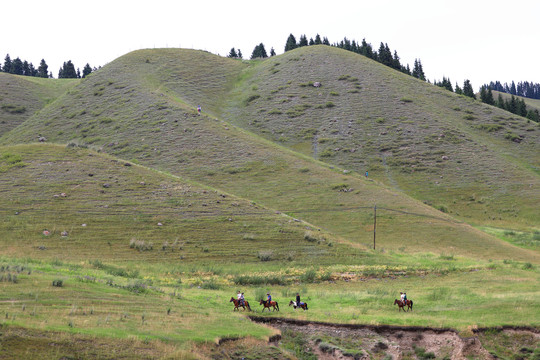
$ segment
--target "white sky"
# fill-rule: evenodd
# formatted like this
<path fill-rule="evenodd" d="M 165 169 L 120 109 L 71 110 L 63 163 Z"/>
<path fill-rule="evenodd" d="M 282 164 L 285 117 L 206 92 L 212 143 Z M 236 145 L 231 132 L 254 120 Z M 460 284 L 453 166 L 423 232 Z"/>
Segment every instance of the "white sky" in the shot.
<path fill-rule="evenodd" d="M 12 0 L 1 4 L 0 39 L 0 60 L 3 65 L 5 55 L 9 53 L 12 59 L 19 57 L 38 66 L 41 59 L 45 59 L 55 78 L 63 61 L 71 60 L 81 70 L 87 62 L 93 67 L 103 65 L 128 52 L 144 48 L 175 47 L 201 49 L 225 56 L 232 47 L 240 48 L 245 58 L 249 57 L 254 47 L 262 41 L 268 53 L 273 46 L 278 54 L 282 53 L 288 36 L 291 32 L 298 40 L 301 34 L 314 38 L 317 33 L 328 38 L 332 44 L 345 38 L 360 41 L 364 38 L 377 50 L 381 41 L 388 44 L 392 51 L 397 50 L 403 64 L 413 66 L 415 58 L 420 58 L 428 80 L 441 80 L 444 75 L 462 87 L 464 79 L 470 79 L 475 89 L 492 80 L 540 82 L 540 0 L 382 0 L 330 1 L 312 0 L 232 1 L 194 0 L 189 1 L 157 0 L 148 1 L 130 0 L 27 0 L 23 2 Z"/>

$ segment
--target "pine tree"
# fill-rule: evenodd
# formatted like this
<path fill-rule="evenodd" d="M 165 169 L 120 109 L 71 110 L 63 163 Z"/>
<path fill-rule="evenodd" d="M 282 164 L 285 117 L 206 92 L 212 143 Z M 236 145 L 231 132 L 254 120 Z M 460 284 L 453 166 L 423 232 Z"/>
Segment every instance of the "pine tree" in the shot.
<path fill-rule="evenodd" d="M 455 92 L 456 94 L 461 95 L 463 94 L 463 90 L 459 87 L 458 83 L 456 82 L 455 88 Z"/>
<path fill-rule="evenodd" d="M 238 49 L 238 58 L 240 59 L 244 58 L 243 57 L 242 53 L 240 49 Z"/>
<path fill-rule="evenodd" d="M 18 57 L 12 62 L 11 66 L 10 73 L 17 75 L 22 75 L 24 74 L 23 69 L 23 63 L 19 57 Z"/>
<path fill-rule="evenodd" d="M 22 75 L 28 76 L 32 76 L 32 71 L 31 71 L 29 63 L 25 60 L 23 63 L 22 68 Z"/>
<path fill-rule="evenodd" d="M 232 58 L 237 58 L 238 56 L 238 55 L 234 47 L 232 47 L 227 57 Z"/>
<path fill-rule="evenodd" d="M 90 74 L 92 73 L 92 69 L 88 63 L 87 63 L 83 69 L 82 77 L 84 78 Z"/>
<path fill-rule="evenodd" d="M 59 71 L 58 78 L 77 78 L 77 73 L 73 64 L 69 59 L 68 62 L 64 62 L 62 67 L 61 67 Z"/>
<path fill-rule="evenodd" d="M 291 33 L 287 39 L 285 47 L 285 52 L 292 50 L 298 47 L 297 44 L 296 40 L 293 34 Z"/>
<path fill-rule="evenodd" d="M 414 66 L 412 73 L 412 76 L 425 81 L 425 76 L 422 65 L 420 59 L 415 59 Z"/>
<path fill-rule="evenodd" d="M 464 82 L 463 91 L 463 95 L 476 99 L 476 95 L 475 94 L 472 86 L 470 82 L 470 80 L 466 79 Z"/>
<path fill-rule="evenodd" d="M 314 38 L 310 38 L 309 42 L 309 46 L 315 45 L 315 43 L 313 39 Z"/>
<path fill-rule="evenodd" d="M 308 41 L 306 35 L 301 35 L 300 38 L 298 45 L 298 47 L 308 46 Z"/>
<path fill-rule="evenodd" d="M 260 45 L 255 46 L 251 56 L 251 59 L 262 58 L 267 58 L 268 56 L 267 54 L 263 43 L 258 44 Z"/>
<path fill-rule="evenodd" d="M 274 48 L 272 47 L 270 51 L 270 56 L 273 57 L 271 56 L 276 56 L 276 54 Z"/>
<path fill-rule="evenodd" d="M 11 72 L 12 62 L 8 53 L 5 58 L 3 69 L 4 72 L 9 73 Z"/>
<path fill-rule="evenodd" d="M 37 72 L 37 76 L 43 78 L 47 78 L 48 76 L 48 66 L 45 61 L 46 60 L 42 59 L 38 68 Z"/>
<path fill-rule="evenodd" d="M 325 45 L 330 46 L 330 43 L 327 37 L 324 37 L 323 40 L 322 44 Z"/>
<path fill-rule="evenodd" d="M 319 34 L 317 34 L 314 41 L 315 45 L 321 45 L 322 43 L 322 42 L 321 38 Z"/>

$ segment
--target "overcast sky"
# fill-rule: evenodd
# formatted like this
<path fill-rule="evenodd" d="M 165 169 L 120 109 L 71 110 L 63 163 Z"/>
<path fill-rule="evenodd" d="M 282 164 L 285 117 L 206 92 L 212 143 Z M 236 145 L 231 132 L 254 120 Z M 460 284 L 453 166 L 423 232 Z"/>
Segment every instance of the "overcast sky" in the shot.
<path fill-rule="evenodd" d="M 314 38 L 317 33 L 328 38 L 332 44 L 345 38 L 360 41 L 364 38 L 377 50 L 381 41 L 387 43 L 392 51 L 397 50 L 403 64 L 413 66 L 415 58 L 420 58 L 428 80 L 441 80 L 443 76 L 462 86 L 464 79 L 470 79 L 476 90 L 481 84 L 494 80 L 540 82 L 540 0 L 417 0 L 323 1 L 315 0 L 229 1 L 193 0 L 189 1 L 155 0 L 147 1 L 129 0 L 27 0 L 23 2 L 14 1 L 2 2 L 0 28 L 0 59 L 2 63 L 6 54 L 31 62 L 37 67 L 41 59 L 45 59 L 55 78 L 63 62 L 70 60 L 81 70 L 87 62 L 93 67 L 101 66 L 130 51 L 145 48 L 176 47 L 201 49 L 225 56 L 232 47 L 240 48 L 245 58 L 249 57 L 254 47 L 262 41 L 268 52 L 272 46 L 278 54 L 282 53 L 287 37 L 291 32 L 297 39 L 303 34 Z"/>

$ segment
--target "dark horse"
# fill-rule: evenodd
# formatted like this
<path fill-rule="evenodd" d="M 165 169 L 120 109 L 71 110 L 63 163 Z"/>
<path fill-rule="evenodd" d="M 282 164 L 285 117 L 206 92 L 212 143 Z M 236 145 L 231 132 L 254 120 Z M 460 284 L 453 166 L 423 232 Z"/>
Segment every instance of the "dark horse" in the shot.
<path fill-rule="evenodd" d="M 250 312 L 251 310 L 250 306 L 248 302 L 249 301 L 244 300 L 244 304 L 242 305 L 239 300 L 236 299 L 232 297 L 231 298 L 229 302 L 233 302 L 235 307 L 234 307 L 233 311 L 236 310 L 240 311 L 239 310 L 239 307 L 243 307 L 244 311 L 245 310 L 247 306 L 247 308 Z"/>
<path fill-rule="evenodd" d="M 403 301 L 396 299 L 395 298 L 394 305 L 397 304 L 400 312 L 402 308 L 405 311 L 408 311 L 410 309 L 412 312 L 413 308 L 413 301 L 411 300 L 407 300 Z M 407 310 L 405 308 L 405 306 L 407 306 Z"/>
<path fill-rule="evenodd" d="M 301 302 L 300 306 L 299 304 L 298 306 L 295 301 L 291 300 L 289 304 L 290 307 L 292 305 L 296 311 L 296 308 L 300 307 L 301 308 L 305 311 L 306 310 L 308 310 L 308 306 L 306 302 Z"/>
<path fill-rule="evenodd" d="M 272 301 L 268 302 L 269 301 L 260 300 L 260 305 L 263 305 L 263 312 L 267 307 L 270 313 L 270 307 L 273 307 L 273 310 L 271 311 L 275 311 L 277 307 L 278 312 L 279 311 L 279 307 L 277 302 L 276 301 Z"/>

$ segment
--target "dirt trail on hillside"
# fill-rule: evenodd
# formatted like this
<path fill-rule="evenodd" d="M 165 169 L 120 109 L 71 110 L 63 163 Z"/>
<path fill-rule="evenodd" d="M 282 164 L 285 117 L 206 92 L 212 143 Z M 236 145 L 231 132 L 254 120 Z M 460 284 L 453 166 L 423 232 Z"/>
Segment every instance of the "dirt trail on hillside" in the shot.
<path fill-rule="evenodd" d="M 459 360 L 465 360 L 469 358 L 486 359 L 495 359 L 484 347 L 477 337 L 461 337 L 456 330 L 420 327 L 379 326 L 369 325 L 337 324 L 278 318 L 265 318 L 251 316 L 251 321 L 265 323 L 282 331 L 289 331 L 306 335 L 312 352 L 317 355 L 319 359 L 329 360 L 334 359 L 363 359 L 382 358 L 389 355 L 395 360 L 414 357 L 416 351 L 422 351 L 426 353 L 433 353 L 436 358 L 447 358 Z M 321 337 L 336 339 L 336 342 L 347 341 L 357 343 L 359 347 L 353 352 L 348 352 L 336 346 L 329 346 L 321 341 Z M 540 338 L 540 334 L 531 330 L 519 330 L 529 332 Z M 503 331 L 516 331 L 511 328 Z M 280 341 L 274 337 L 273 341 Z"/>

